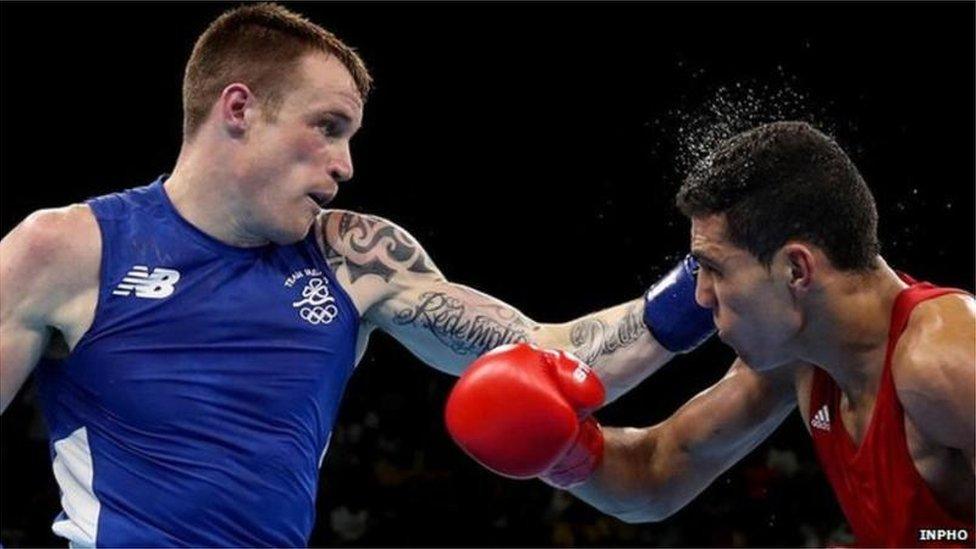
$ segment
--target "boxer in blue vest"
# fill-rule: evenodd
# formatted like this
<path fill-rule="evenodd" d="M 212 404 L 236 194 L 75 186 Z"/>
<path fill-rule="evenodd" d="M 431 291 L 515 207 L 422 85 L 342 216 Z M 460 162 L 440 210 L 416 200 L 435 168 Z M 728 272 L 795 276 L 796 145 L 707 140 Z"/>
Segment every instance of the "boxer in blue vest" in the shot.
<path fill-rule="evenodd" d="M 658 338 L 645 328 L 643 297 L 564 324 L 538 324 L 503 302 L 446 280 L 419 244 L 399 226 L 375 216 L 324 208 L 353 174 L 350 140 L 360 126 L 372 79 L 359 56 L 330 32 L 277 5 L 252 4 L 230 10 L 214 21 L 197 41 L 184 74 L 184 142 L 172 173 L 142 187 L 32 214 L 0 241 L 0 385 L 4 410 L 32 371 L 37 371 L 42 407 L 50 429 L 53 471 L 61 491 L 63 508 L 52 529 L 75 546 L 298 546 L 306 544 L 313 526 L 318 473 L 347 381 L 375 328 L 389 333 L 431 366 L 457 376 L 481 354 L 504 344 L 523 342 L 573 353 L 596 368 L 611 400 L 654 372 L 681 347 L 691 347 L 712 332 L 711 313 L 694 305 L 691 265 L 683 262 L 672 281 L 659 285 Z M 40 361 L 60 349 L 63 361 Z M 686 341 L 670 350 L 662 341 Z"/>

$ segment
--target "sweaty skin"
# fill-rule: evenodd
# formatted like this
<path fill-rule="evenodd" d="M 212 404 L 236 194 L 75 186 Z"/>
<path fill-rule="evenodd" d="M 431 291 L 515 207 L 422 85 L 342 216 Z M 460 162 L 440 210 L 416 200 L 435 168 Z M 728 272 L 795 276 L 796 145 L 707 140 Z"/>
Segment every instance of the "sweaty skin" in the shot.
<path fill-rule="evenodd" d="M 833 269 L 821 251 L 804 244 L 786 244 L 768 269 L 724 239 L 724 219 L 693 219 L 692 250 L 703 266 L 698 278 L 697 301 L 713 310 L 720 337 L 741 355 L 724 378 L 686 403 L 664 422 L 647 428 L 605 428 L 606 450 L 603 464 L 587 482 L 572 492 L 601 510 L 631 522 L 661 520 L 680 509 L 772 433 L 797 405 L 809 431 L 809 406 L 814 363 L 834 379 L 842 391 L 840 421 L 859 445 L 871 420 L 885 358 L 892 305 L 897 294 L 906 286 L 879 256 L 877 269 L 867 274 L 849 274 Z M 944 510 L 957 517 L 969 517 L 976 502 L 974 483 L 976 435 L 976 303 L 970 295 L 950 294 L 922 302 L 913 310 L 892 354 L 892 373 L 897 396 L 903 407 L 908 450 L 915 467 Z M 799 312 L 794 305 L 803 299 L 809 310 Z M 749 294 L 762 294 L 762 301 L 748 299 Z"/>

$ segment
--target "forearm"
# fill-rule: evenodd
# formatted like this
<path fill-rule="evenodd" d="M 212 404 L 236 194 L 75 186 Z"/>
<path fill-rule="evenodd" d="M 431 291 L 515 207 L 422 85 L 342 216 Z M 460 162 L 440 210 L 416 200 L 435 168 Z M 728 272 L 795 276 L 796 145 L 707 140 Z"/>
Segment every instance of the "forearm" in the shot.
<path fill-rule="evenodd" d="M 603 463 L 586 483 L 571 490 L 574 494 L 602 511 L 627 521 L 638 522 L 661 520 L 684 507 L 725 471 L 749 453 L 772 433 L 797 405 L 791 381 L 793 377 L 789 367 L 759 375 L 738 361 L 723 380 L 693 398 L 664 422 L 646 429 L 604 429 L 605 441 Z"/>
<path fill-rule="evenodd" d="M 425 286 L 422 291 L 403 293 L 399 299 L 386 302 L 380 315 L 376 313 L 377 323 L 395 336 L 424 361 L 442 370 L 459 375 L 479 356 L 499 346 L 514 343 L 531 343 L 540 347 L 568 351 L 593 367 L 606 388 L 608 401 L 616 398 L 636 385 L 670 359 L 673 355 L 657 343 L 642 322 L 643 302 L 638 299 L 562 324 L 539 324 L 516 309 L 492 297 L 465 286 L 446 282 L 438 282 Z"/>
<path fill-rule="evenodd" d="M 680 510 L 704 490 L 723 472 L 754 447 L 761 439 L 745 436 L 743 440 L 720 444 L 716 440 L 710 446 L 723 446 L 724 459 L 717 460 L 695 455 L 684 447 L 685 440 L 673 431 L 668 423 L 646 428 L 603 428 L 605 444 L 602 462 L 586 482 L 570 489 L 570 493 L 601 511 L 629 523 L 661 521 Z"/>
<path fill-rule="evenodd" d="M 649 428 L 603 428 L 605 442 L 603 459 L 600 465 L 586 482 L 571 489 L 572 494 L 602 512 L 616 517 L 627 522 L 644 522 L 661 520 L 675 511 L 666 502 L 661 491 L 655 490 L 653 476 L 654 432 Z"/>
<path fill-rule="evenodd" d="M 542 347 L 564 350 L 570 352 L 594 368 L 607 390 L 607 400 L 611 401 L 627 392 L 670 360 L 674 355 L 657 342 L 643 323 L 643 299 L 636 299 L 563 324 L 542 324 L 538 330 L 531 333 L 531 341 Z"/>
<path fill-rule="evenodd" d="M 559 346 L 571 351 L 593 366 L 606 386 L 609 401 L 628 391 L 671 359 L 674 353 L 690 351 L 707 339 L 715 330 L 711 311 L 698 305 L 695 300 L 695 293 L 697 264 L 692 257 L 686 257 L 649 289 L 642 298 L 583 318 L 548 331 Z"/>
<path fill-rule="evenodd" d="M 394 298 L 385 301 L 369 313 L 369 317 L 379 327 L 392 335 L 419 358 L 433 367 L 458 376 L 478 357 L 495 348 L 506 344 L 536 342 L 535 335 L 543 328 L 515 308 L 469 287 L 444 281 L 437 281 L 399 294 Z"/>

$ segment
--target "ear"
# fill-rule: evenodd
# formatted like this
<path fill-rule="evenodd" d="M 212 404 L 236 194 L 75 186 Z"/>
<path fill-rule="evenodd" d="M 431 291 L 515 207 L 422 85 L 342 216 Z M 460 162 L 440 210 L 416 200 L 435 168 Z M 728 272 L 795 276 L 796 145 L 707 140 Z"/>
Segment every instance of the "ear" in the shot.
<path fill-rule="evenodd" d="M 781 254 L 787 270 L 790 289 L 796 294 L 805 293 L 811 289 L 816 268 L 813 252 L 809 247 L 801 243 L 787 243 L 781 250 Z"/>
<path fill-rule="evenodd" d="M 257 101 L 254 95 L 247 86 L 241 83 L 233 83 L 224 88 L 218 101 L 218 112 L 223 128 L 233 137 L 240 137 L 245 133 L 254 114 L 249 112 L 257 107 Z"/>

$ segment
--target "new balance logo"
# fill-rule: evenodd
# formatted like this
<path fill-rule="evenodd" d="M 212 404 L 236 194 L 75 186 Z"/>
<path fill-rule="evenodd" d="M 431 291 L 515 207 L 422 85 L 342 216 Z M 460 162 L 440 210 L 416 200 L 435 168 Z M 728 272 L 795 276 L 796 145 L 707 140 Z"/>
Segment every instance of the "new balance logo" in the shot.
<path fill-rule="evenodd" d="M 150 274 L 148 266 L 136 265 L 126 274 L 122 281 L 112 293 L 118 296 L 129 296 L 134 292 L 137 298 L 161 299 L 170 296 L 175 290 L 175 285 L 180 278 L 180 273 L 176 270 L 164 268 L 155 268 Z"/>
<path fill-rule="evenodd" d="M 812 427 L 826 431 L 830 431 L 830 419 L 828 405 L 825 404 L 819 409 L 811 420 Z"/>

